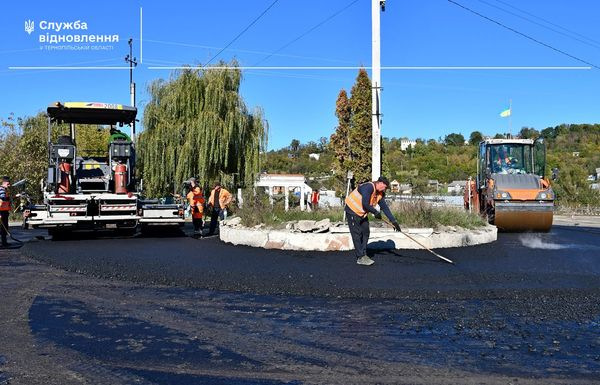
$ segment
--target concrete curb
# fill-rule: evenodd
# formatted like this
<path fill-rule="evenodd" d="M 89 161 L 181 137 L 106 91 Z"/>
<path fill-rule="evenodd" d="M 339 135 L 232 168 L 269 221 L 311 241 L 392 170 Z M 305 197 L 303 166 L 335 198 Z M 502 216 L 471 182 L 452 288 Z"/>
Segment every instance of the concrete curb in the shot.
<path fill-rule="evenodd" d="M 315 251 L 345 251 L 353 249 L 352 241 L 349 233 L 342 228 L 337 228 L 339 232 L 317 233 L 301 233 L 282 230 L 250 229 L 252 228 L 222 226 L 220 230 L 220 240 L 236 245 L 243 245 L 268 249 Z M 433 249 L 470 246 L 497 241 L 497 227 L 489 225 L 476 230 L 452 229 L 438 232 L 431 229 L 406 229 L 405 231 L 411 236 L 427 247 Z M 372 229 L 369 241 L 369 248 L 380 250 L 399 249 L 417 249 L 421 247 L 401 233 L 394 232 L 387 229 Z"/>

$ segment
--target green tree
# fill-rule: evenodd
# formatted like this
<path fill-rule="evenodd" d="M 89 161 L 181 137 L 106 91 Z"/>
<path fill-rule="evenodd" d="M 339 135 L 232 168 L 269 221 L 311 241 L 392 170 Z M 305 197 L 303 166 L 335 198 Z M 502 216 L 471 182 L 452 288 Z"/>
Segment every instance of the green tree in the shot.
<path fill-rule="evenodd" d="M 300 146 L 300 141 L 296 139 L 293 139 L 291 142 L 290 146 L 290 150 L 295 153 L 299 151 L 298 150 Z"/>
<path fill-rule="evenodd" d="M 536 129 L 527 127 L 523 127 L 520 131 L 518 135 L 520 138 L 527 139 L 535 139 L 540 136 L 540 134 Z"/>
<path fill-rule="evenodd" d="M 354 85 L 351 91 L 350 105 L 351 109 L 351 124 L 349 134 L 351 157 L 349 168 L 353 171 L 356 182 L 361 183 L 371 180 L 372 160 L 372 95 L 371 82 L 365 69 L 360 69 Z"/>
<path fill-rule="evenodd" d="M 470 135 L 469 140 L 469 144 L 472 145 L 477 146 L 483 139 L 483 134 L 479 131 L 473 131 Z"/>
<path fill-rule="evenodd" d="M 349 132 L 350 132 L 351 118 L 351 109 L 349 99 L 346 91 L 342 89 L 339 93 L 336 103 L 336 110 L 335 114 L 338 119 L 338 125 L 335 132 L 331 136 L 329 146 L 335 157 L 334 169 L 338 175 L 340 175 L 342 179 L 345 179 L 346 172 L 348 169 L 348 163 L 351 158 Z"/>
<path fill-rule="evenodd" d="M 239 93 L 242 76 L 236 61 L 228 65 L 222 62 L 217 65 L 226 69 L 214 69 L 208 68 L 199 70 L 187 69 L 174 73 L 170 81 L 159 80 L 152 82 L 149 87 L 150 100 L 145 109 L 143 120 L 145 128 L 139 139 L 139 151 L 141 155 L 142 173 L 147 193 L 154 196 L 165 195 L 171 191 L 173 181 L 177 187 L 190 176 L 198 176 L 207 184 L 228 175 L 236 175 L 238 181 L 247 184 L 252 183 L 259 168 L 261 151 L 266 147 L 267 125 L 259 108 L 250 114 Z"/>
<path fill-rule="evenodd" d="M 451 133 L 446 136 L 444 140 L 444 143 L 449 146 L 463 146 L 465 142 L 465 139 L 463 135 L 458 133 Z"/>

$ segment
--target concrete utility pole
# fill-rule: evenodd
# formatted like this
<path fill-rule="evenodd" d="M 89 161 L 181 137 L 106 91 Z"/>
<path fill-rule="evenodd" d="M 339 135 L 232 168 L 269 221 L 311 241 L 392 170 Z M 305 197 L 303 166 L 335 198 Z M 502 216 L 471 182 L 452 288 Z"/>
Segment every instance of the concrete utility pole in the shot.
<path fill-rule="evenodd" d="M 136 58 L 132 56 L 132 40 L 131 37 L 128 41 L 130 52 L 125 58 L 125 62 L 129 63 L 130 71 L 129 69 L 130 75 L 130 94 L 131 106 L 134 107 L 136 106 L 136 102 L 135 95 L 136 89 L 135 91 L 136 86 L 133 80 L 132 73 L 133 75 L 133 67 L 137 66 Z M 131 140 L 135 145 L 135 119 L 132 123 L 131 132 Z"/>
<path fill-rule="evenodd" d="M 372 180 L 376 180 L 381 174 L 381 150 L 380 146 L 381 142 L 380 95 L 381 88 L 380 47 L 380 12 L 385 11 L 385 0 L 372 0 Z"/>

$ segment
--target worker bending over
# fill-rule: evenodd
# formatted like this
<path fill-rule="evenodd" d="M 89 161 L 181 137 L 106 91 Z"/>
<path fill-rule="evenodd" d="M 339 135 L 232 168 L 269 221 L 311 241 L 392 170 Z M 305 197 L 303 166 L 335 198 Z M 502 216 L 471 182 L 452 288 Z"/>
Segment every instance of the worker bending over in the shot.
<path fill-rule="evenodd" d="M 383 177 L 379 177 L 377 181 L 364 183 L 358 186 L 345 200 L 345 208 L 348 219 L 349 228 L 353 243 L 357 260 L 357 264 L 369 266 L 375 262 L 367 254 L 367 245 L 370 232 L 368 213 L 372 213 L 376 218 L 381 219 L 381 210 L 388 217 L 396 231 L 401 231 L 399 224 L 391 212 L 384 199 L 385 191 L 389 186 L 389 182 L 387 178 Z M 374 206 L 379 205 L 380 211 Z"/>

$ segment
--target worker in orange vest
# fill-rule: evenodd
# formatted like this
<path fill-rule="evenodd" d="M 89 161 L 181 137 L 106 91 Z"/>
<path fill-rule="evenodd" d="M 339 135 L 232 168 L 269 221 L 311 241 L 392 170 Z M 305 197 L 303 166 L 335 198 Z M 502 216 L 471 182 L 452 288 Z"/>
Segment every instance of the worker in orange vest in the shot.
<path fill-rule="evenodd" d="M 387 178 L 383 177 L 379 177 L 377 181 L 364 183 L 358 186 L 345 200 L 345 208 L 348 219 L 349 229 L 353 242 L 358 265 L 370 266 L 375 262 L 367 254 L 367 245 L 370 232 L 368 213 L 372 213 L 376 218 L 381 219 L 382 210 L 392 223 L 395 231 L 401 231 L 399 224 L 391 212 L 384 199 L 385 191 L 389 186 L 389 182 Z M 374 206 L 379 205 L 380 211 Z"/>
<path fill-rule="evenodd" d="M 313 190 L 311 194 L 310 202 L 313 210 L 315 210 L 318 208 L 319 198 L 319 194 L 318 190 Z"/>
<path fill-rule="evenodd" d="M 8 176 L 4 176 L 0 185 L 0 228 L 1 246 L 8 246 L 7 238 L 9 225 L 9 215 L 11 208 L 10 194 L 8 190 L 10 184 L 10 180 Z"/>
<path fill-rule="evenodd" d="M 195 178 L 190 178 L 189 182 L 190 184 L 190 190 L 186 196 L 192 213 L 192 220 L 194 228 L 194 234 L 201 237 L 203 228 L 203 219 L 205 199 L 202 190 L 198 184 Z"/>
<path fill-rule="evenodd" d="M 220 182 L 217 182 L 214 188 L 211 192 L 208 202 L 209 211 L 212 207 L 211 220 L 210 227 L 208 235 L 213 235 L 217 226 L 218 219 L 222 220 L 225 219 L 227 211 L 227 206 L 231 203 L 232 199 L 232 194 L 221 186 Z"/>

